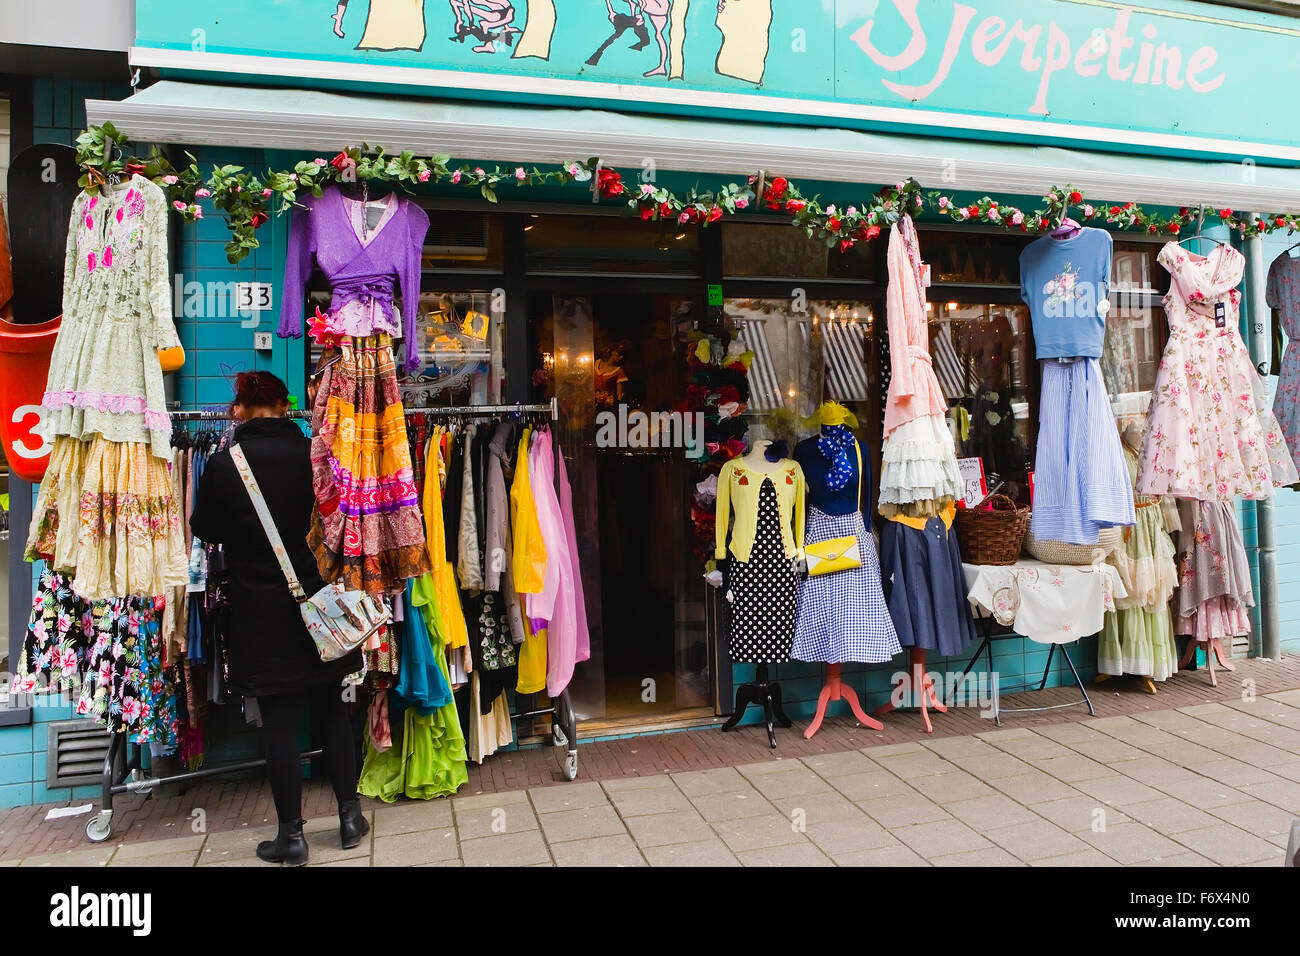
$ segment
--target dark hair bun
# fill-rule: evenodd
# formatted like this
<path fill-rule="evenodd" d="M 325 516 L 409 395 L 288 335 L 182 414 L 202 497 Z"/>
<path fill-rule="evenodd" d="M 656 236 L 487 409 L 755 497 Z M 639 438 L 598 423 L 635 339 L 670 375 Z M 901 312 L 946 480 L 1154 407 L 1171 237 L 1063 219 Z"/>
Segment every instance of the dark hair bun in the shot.
<path fill-rule="evenodd" d="M 288 403 L 288 390 L 284 382 L 274 374 L 266 371 L 246 371 L 238 373 L 235 380 L 235 403 L 248 407 L 275 407 L 282 403 Z"/>

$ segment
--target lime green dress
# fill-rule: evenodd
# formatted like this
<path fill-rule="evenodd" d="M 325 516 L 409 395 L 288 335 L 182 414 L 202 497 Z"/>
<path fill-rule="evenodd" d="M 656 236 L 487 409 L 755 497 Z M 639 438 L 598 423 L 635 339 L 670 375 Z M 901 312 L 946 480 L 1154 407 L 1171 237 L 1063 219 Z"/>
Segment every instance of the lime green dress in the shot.
<path fill-rule="evenodd" d="M 358 789 L 361 794 L 392 803 L 402 794 L 415 799 L 429 799 L 455 793 L 468 779 L 466 745 L 453 697 L 444 705 L 423 714 L 417 706 L 405 706 L 400 743 L 381 751 L 375 748 L 368 732 L 365 741 L 365 754 Z M 412 581 L 408 587 L 408 614 L 420 616 L 444 683 L 451 684 L 446 662 L 445 624 L 436 604 L 432 579 L 426 574 Z M 405 635 L 422 640 L 419 626 L 405 628 Z"/>

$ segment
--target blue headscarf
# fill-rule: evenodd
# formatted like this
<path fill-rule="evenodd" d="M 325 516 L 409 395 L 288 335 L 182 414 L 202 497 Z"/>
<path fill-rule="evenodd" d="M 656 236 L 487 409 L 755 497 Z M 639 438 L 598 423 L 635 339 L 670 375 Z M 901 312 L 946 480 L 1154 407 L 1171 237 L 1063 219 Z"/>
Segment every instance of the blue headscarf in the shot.
<path fill-rule="evenodd" d="M 824 426 L 817 440 L 818 449 L 830 464 L 826 481 L 830 490 L 837 491 L 844 489 L 854 476 L 855 464 L 850 452 L 854 447 L 856 441 L 852 431 L 845 425 L 836 425 Z"/>

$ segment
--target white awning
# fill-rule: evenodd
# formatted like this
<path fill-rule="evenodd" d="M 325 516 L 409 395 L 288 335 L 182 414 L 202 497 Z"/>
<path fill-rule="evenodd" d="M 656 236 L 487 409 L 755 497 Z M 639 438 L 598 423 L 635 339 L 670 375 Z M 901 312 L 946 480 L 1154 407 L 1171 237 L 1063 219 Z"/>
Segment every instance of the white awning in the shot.
<path fill-rule="evenodd" d="M 912 175 L 926 188 L 1006 195 L 1039 195 L 1052 185 L 1074 184 L 1095 200 L 1119 200 L 1171 206 L 1211 206 L 1263 212 L 1300 212 L 1300 168 L 1192 160 L 843 130 L 536 106 L 353 96 L 331 92 L 224 86 L 164 80 L 122 101 L 87 100 L 87 118 L 93 124 L 111 121 L 136 141 L 280 149 L 317 154 L 364 142 L 426 155 L 444 153 L 503 163 L 551 164 L 596 155 L 609 165 L 635 171 L 652 161 L 656 169 L 735 176 L 763 169 L 794 178 L 861 184 L 892 183 Z"/>

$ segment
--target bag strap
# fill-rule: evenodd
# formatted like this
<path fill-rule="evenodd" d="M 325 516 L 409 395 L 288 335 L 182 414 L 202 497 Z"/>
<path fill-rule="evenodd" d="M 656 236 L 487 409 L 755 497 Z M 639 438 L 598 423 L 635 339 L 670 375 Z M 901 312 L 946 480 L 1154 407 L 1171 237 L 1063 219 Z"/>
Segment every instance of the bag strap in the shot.
<path fill-rule="evenodd" d="M 252 504 L 279 564 L 290 590 L 297 601 L 302 602 L 306 600 L 307 596 L 300 584 L 290 562 L 284 545 L 246 457 L 238 444 L 229 445 L 230 453 L 251 500 Z"/>
<path fill-rule="evenodd" d="M 855 435 L 854 440 L 855 450 L 857 457 L 859 476 L 858 499 L 858 509 L 860 512 L 862 505 L 861 497 L 862 493 L 863 481 L 862 460 L 860 444 L 857 440 Z"/>

